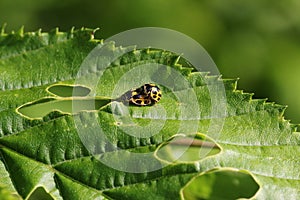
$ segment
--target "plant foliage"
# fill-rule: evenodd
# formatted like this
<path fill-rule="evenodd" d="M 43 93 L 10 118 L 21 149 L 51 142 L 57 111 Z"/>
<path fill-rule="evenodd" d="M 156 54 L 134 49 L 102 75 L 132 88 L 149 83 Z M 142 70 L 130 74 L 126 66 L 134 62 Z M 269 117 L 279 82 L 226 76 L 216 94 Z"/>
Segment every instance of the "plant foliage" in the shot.
<path fill-rule="evenodd" d="M 252 95 L 236 89 L 237 80 L 211 76 L 205 72 L 195 72 L 192 66 L 180 56 L 168 51 L 153 49 L 134 49 L 118 58 L 111 66 L 104 71 L 101 80 L 95 89 L 98 95 L 105 100 L 117 98 L 110 94 L 123 74 L 133 69 L 140 64 L 155 63 L 162 64 L 174 69 L 186 78 L 197 98 L 197 105 L 201 111 L 197 119 L 187 116 L 183 120 L 180 115 L 179 102 L 174 96 L 189 96 L 190 91 L 175 84 L 173 88 L 161 88 L 164 96 L 158 104 L 151 107 L 128 106 L 129 114 L 134 123 L 130 136 L 123 129 L 126 124 L 121 124 L 115 116 L 122 108 L 122 102 L 103 103 L 100 97 L 99 109 L 92 111 L 87 108 L 73 113 L 63 112 L 59 109 L 54 109 L 40 118 L 30 118 L 18 113 L 16 109 L 29 104 L 40 105 L 54 101 L 64 101 L 69 97 L 49 93 L 49 88 L 56 84 L 72 86 L 76 79 L 84 78 L 87 74 L 98 73 L 97 66 L 84 73 L 78 74 L 81 64 L 89 53 L 103 41 L 92 38 L 95 30 L 84 28 L 67 32 L 60 32 L 56 29 L 49 33 L 35 32 L 24 33 L 22 28 L 17 32 L 7 34 L 2 28 L 0 38 L 0 172 L 0 199 L 35 198 L 37 191 L 53 199 L 180 199 L 249 198 L 255 195 L 256 199 L 300 199 L 299 162 L 299 134 L 296 126 L 283 118 L 285 107 L 258 99 L 251 99 Z M 171 156 L 166 153 L 162 156 L 156 152 L 171 143 L 179 129 L 184 136 L 191 134 L 202 141 L 212 144 L 219 150 L 208 156 L 189 160 L 191 155 L 199 152 L 199 146 L 188 148 L 186 158 L 175 163 L 163 156 Z M 150 153 L 158 163 L 170 163 L 162 168 L 153 171 L 138 173 L 120 171 L 104 164 L 101 159 L 117 160 L 128 155 L 119 149 L 142 153 Z M 221 116 L 211 116 L 211 103 L 208 88 L 217 88 L 222 85 L 225 89 L 226 97 L 226 113 Z M 80 120 L 84 126 L 86 135 L 97 134 L 97 126 L 89 121 L 95 118 L 101 125 L 102 131 L 110 141 L 110 145 L 100 140 L 93 144 L 91 148 L 84 145 L 78 133 L 76 120 Z M 138 137 L 134 126 L 159 126 L 164 122 L 158 133 L 149 137 Z M 133 83 L 124 86 L 123 92 L 132 88 L 132 85 L 139 86 L 146 80 L 156 81 L 155 70 Z M 224 124 L 216 139 L 210 134 L 210 122 L 220 120 Z M 197 133 L 189 133 L 190 123 L 195 124 L 195 120 L 197 125 Z M 124 50 L 112 44 L 110 48 L 111 53 Z M 150 163 L 142 160 L 137 162 L 141 169 Z M 165 115 L 160 114 L 160 105 L 165 109 Z M 169 75 L 159 79 L 171 79 L 171 71 Z M 84 92 L 82 99 L 91 97 Z M 170 154 L 177 150 L 172 145 Z M 154 128 L 148 128 L 145 134 Z"/>

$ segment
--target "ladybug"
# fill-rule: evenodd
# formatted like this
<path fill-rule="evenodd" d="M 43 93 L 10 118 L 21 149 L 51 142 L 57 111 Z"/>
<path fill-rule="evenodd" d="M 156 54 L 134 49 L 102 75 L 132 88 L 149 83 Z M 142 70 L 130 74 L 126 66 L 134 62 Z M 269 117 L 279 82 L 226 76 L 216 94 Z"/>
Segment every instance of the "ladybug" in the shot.
<path fill-rule="evenodd" d="M 162 94 L 160 88 L 154 84 L 146 84 L 144 85 L 143 86 L 145 91 L 150 97 L 150 98 L 156 102 L 159 102 L 161 98 Z"/>
<path fill-rule="evenodd" d="M 151 98 L 148 97 L 150 96 L 140 95 L 135 95 L 131 97 L 130 102 L 136 105 L 142 106 L 151 105 L 152 103 Z"/>
<path fill-rule="evenodd" d="M 144 106 L 151 105 L 154 103 L 155 103 L 159 102 L 162 96 L 162 93 L 159 87 L 154 84 L 145 84 L 137 89 L 131 90 L 125 93 L 125 99 L 129 100 L 129 102 L 139 106 Z"/>

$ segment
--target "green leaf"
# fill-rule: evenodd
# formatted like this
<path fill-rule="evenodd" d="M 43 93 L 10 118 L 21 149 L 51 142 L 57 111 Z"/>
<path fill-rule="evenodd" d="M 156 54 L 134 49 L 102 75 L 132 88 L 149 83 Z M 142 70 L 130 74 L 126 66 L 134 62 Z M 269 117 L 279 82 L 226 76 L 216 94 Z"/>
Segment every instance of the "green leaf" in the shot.
<path fill-rule="evenodd" d="M 247 171 L 247 178 L 243 179 L 242 187 L 253 186 L 250 193 L 234 193 L 235 197 L 248 198 L 254 195 L 258 199 L 296 199 L 300 197 L 299 184 L 299 134 L 296 127 L 283 118 L 285 107 L 261 100 L 252 100 L 252 95 L 236 89 L 236 80 L 212 76 L 205 72 L 198 72 L 183 58 L 171 52 L 157 49 L 136 49 L 132 47 L 115 47 L 113 43 L 103 44 L 101 40 L 93 39 L 94 30 L 85 28 L 64 33 L 60 32 L 56 29 L 48 33 L 37 32 L 29 33 L 20 32 L 8 34 L 2 32 L 0 36 L 0 122 L 0 186 L 25 198 L 36 198 L 40 194 L 48 193 L 47 199 L 174 199 L 187 198 L 192 195 L 207 199 L 198 188 L 215 191 L 214 195 L 222 198 L 221 190 L 215 190 L 213 184 L 203 186 L 203 181 L 194 181 L 190 189 L 191 181 L 203 177 L 210 177 L 211 170 L 234 169 L 233 171 Z M 152 106 L 139 107 L 115 100 L 131 89 L 139 87 L 146 83 L 157 83 L 163 94 L 161 101 Z M 105 70 L 95 63 L 84 60 L 94 48 L 106 47 L 108 53 L 119 56 Z M 216 178 L 216 184 L 223 188 L 240 180 L 236 174 L 228 173 L 221 177 L 228 176 L 228 184 Z M 103 75 L 95 87 L 90 83 L 98 78 L 99 74 Z M 81 64 L 85 64 L 89 68 L 82 70 Z M 216 151 L 203 155 L 209 151 L 205 147 Z M 226 99 L 222 95 L 222 87 L 225 91 Z M 187 145 L 190 141 L 193 146 Z M 40 110 L 44 106 L 46 110 Z"/>

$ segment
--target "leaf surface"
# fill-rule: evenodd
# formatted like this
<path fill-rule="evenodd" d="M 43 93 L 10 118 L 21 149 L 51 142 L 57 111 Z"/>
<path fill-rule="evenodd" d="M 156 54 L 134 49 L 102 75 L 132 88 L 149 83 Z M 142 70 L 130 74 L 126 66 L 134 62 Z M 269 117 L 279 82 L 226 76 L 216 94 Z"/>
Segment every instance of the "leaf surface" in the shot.
<path fill-rule="evenodd" d="M 41 186 L 52 199 L 181 199 L 181 191 L 193 178 L 213 169 L 239 169 L 248 171 L 254 178 L 260 187 L 255 197 L 259 199 L 296 199 L 300 197 L 299 182 L 299 134 L 296 127 L 283 118 L 285 107 L 261 100 L 252 99 L 252 95 L 236 89 L 237 81 L 232 79 L 222 79 L 204 72 L 198 72 L 183 58 L 168 51 L 152 49 L 140 49 L 115 47 L 113 43 L 107 45 L 108 53 L 120 55 L 106 70 L 94 63 L 88 64 L 88 70 L 82 71 L 81 65 L 92 50 L 102 45 L 102 41 L 93 39 L 94 30 L 88 29 L 72 30 L 66 34 L 57 30 L 47 33 L 38 32 L 30 33 L 19 32 L 10 34 L 2 33 L 0 37 L 0 123 L 0 184 L 12 193 L 16 193 L 26 200 Z M 46 98 L 69 98 L 70 90 L 66 96 L 46 89 L 54 85 L 74 85 L 78 80 L 86 84 L 80 87 L 87 88 L 78 98 L 92 98 L 93 94 L 114 100 L 129 90 L 150 82 L 158 83 L 164 95 L 159 103 L 148 107 L 126 106 L 121 102 L 113 101 L 101 106 L 99 110 L 94 110 L 87 106 L 74 113 L 62 112 L 58 109 L 52 109 L 41 118 L 29 119 L 16 112 L 17 107 Z M 176 134 L 195 135 L 200 134 L 212 139 L 221 149 L 217 154 L 189 162 L 179 162 L 170 163 L 157 157 L 155 152 L 159 147 L 172 139 Z M 135 160 L 131 160 L 131 153 L 147 155 Z M 100 73 L 101 78 L 96 86 L 89 85 L 89 81 L 96 80 Z M 132 162 L 130 166 L 121 163 L 127 159 Z M 119 167 L 108 166 L 107 162 Z M 222 95 L 223 87 L 226 97 Z M 119 84 L 120 79 L 125 84 Z M 135 79 L 129 77 L 140 77 Z"/>

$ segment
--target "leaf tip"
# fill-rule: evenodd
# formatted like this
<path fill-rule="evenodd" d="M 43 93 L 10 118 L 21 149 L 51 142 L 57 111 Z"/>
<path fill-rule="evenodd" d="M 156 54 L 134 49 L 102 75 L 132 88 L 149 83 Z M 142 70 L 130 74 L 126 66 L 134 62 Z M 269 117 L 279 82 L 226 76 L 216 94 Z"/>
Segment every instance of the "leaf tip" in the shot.
<path fill-rule="evenodd" d="M 8 23 L 4 23 L 2 24 L 0 30 L 1 28 L 0 33 L 1 36 L 5 35 L 5 31 L 7 24 Z"/>
<path fill-rule="evenodd" d="M 283 115 L 285 111 L 288 107 L 287 105 L 281 105 L 275 104 L 277 109 L 278 109 L 278 110 L 280 114 L 280 116 L 284 116 Z"/>
<path fill-rule="evenodd" d="M 17 32 L 16 32 L 19 36 L 23 37 L 24 35 L 24 26 L 21 26 Z"/>
<path fill-rule="evenodd" d="M 37 35 L 40 36 L 42 35 L 42 29 L 40 27 L 36 32 Z"/>
<path fill-rule="evenodd" d="M 293 132 L 297 132 L 300 126 L 300 124 L 290 124 L 292 131 Z"/>
<path fill-rule="evenodd" d="M 96 28 L 92 30 L 91 39 L 94 39 L 95 35 L 95 33 L 99 30 L 100 30 L 99 26 L 98 28 Z"/>
<path fill-rule="evenodd" d="M 70 30 L 70 34 L 73 34 L 75 29 L 75 26 L 72 26 Z"/>

